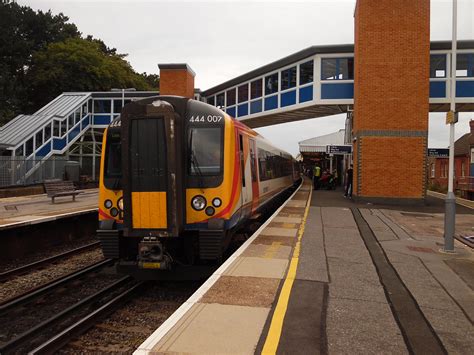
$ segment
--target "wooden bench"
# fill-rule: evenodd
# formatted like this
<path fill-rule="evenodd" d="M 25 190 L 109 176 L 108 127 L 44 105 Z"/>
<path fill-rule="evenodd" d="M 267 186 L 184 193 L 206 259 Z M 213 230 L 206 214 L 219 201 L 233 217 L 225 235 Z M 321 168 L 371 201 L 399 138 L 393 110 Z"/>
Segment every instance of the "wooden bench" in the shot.
<path fill-rule="evenodd" d="M 56 197 L 68 196 L 72 196 L 75 202 L 75 196 L 83 192 L 76 190 L 72 181 L 54 180 L 46 180 L 44 183 L 45 191 L 46 189 L 47 196 L 52 198 L 52 203 L 54 203 Z"/>

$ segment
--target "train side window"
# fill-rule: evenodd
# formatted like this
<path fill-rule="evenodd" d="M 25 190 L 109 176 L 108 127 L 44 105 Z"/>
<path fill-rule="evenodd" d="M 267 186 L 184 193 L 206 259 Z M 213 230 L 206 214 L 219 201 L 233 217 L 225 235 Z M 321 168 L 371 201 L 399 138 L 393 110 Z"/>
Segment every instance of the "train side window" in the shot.
<path fill-rule="evenodd" d="M 240 155 L 241 166 L 242 178 L 242 186 L 244 187 L 246 186 L 245 181 L 245 169 L 244 154 L 243 137 L 240 133 L 239 135 L 239 139 Z"/>

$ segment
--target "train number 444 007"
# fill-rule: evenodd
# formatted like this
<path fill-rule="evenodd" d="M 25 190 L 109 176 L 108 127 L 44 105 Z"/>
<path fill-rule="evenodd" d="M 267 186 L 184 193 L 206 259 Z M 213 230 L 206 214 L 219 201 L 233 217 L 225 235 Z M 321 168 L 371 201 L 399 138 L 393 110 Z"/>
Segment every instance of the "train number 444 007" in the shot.
<path fill-rule="evenodd" d="M 223 117 L 222 116 L 214 115 L 209 115 L 207 116 L 203 115 L 199 116 L 191 116 L 189 120 L 189 122 L 198 123 L 217 123 L 221 121 Z"/>

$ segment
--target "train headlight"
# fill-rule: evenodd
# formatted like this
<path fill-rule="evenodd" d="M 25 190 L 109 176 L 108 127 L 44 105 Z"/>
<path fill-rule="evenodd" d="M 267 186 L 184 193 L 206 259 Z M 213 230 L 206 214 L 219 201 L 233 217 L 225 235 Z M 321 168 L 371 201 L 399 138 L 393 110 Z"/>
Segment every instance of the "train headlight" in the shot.
<path fill-rule="evenodd" d="M 123 211 L 123 198 L 120 198 L 117 203 L 118 208 L 122 211 Z"/>
<path fill-rule="evenodd" d="M 206 199 L 202 196 L 200 195 L 198 195 L 192 198 L 191 204 L 194 210 L 200 211 L 204 209 L 206 207 L 207 203 Z"/>
<path fill-rule="evenodd" d="M 211 216 L 215 213 L 215 209 L 213 207 L 209 206 L 210 207 L 207 207 L 205 211 L 206 215 Z"/>
<path fill-rule="evenodd" d="M 217 198 L 214 198 L 212 201 L 213 206 L 217 208 L 221 206 L 222 202 L 221 199 Z"/>
<path fill-rule="evenodd" d="M 113 204 L 111 200 L 107 199 L 106 201 L 105 199 L 104 206 L 108 209 L 110 209 L 111 208 Z"/>
<path fill-rule="evenodd" d="M 113 207 L 110 211 L 111 215 L 114 217 L 118 216 L 119 212 L 117 208 Z"/>

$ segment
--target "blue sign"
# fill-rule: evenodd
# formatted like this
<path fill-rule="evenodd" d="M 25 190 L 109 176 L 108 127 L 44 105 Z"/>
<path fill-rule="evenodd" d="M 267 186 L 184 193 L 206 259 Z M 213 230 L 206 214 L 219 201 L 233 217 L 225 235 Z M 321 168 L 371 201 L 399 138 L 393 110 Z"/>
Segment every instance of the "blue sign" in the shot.
<path fill-rule="evenodd" d="M 447 148 L 428 148 L 428 153 L 427 153 L 429 157 L 442 158 L 448 158 L 449 156 L 449 149 Z"/>
<path fill-rule="evenodd" d="M 326 148 L 326 153 L 329 154 L 341 154 L 339 155 L 347 154 L 351 154 L 352 152 L 352 146 L 350 145 L 327 145 Z"/>

